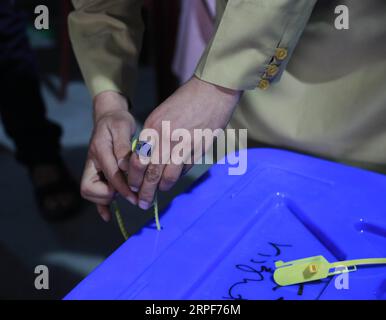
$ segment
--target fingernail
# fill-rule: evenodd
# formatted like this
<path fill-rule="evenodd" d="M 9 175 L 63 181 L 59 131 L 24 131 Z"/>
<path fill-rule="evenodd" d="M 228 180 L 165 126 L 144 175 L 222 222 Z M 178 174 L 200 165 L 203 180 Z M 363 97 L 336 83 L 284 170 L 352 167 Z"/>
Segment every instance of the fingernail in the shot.
<path fill-rule="evenodd" d="M 131 196 L 129 196 L 126 198 L 131 204 L 136 205 L 137 205 L 137 201 L 135 197 Z"/>
<path fill-rule="evenodd" d="M 148 210 L 150 206 L 150 204 L 148 202 L 141 200 L 139 202 L 139 207 L 144 210 Z"/>
<path fill-rule="evenodd" d="M 130 187 L 131 191 L 136 192 L 140 191 L 139 190 L 138 188 L 131 186 Z"/>
<path fill-rule="evenodd" d="M 110 219 L 109 215 L 102 213 L 100 215 L 103 221 L 107 223 L 108 221 L 109 223 Z"/>

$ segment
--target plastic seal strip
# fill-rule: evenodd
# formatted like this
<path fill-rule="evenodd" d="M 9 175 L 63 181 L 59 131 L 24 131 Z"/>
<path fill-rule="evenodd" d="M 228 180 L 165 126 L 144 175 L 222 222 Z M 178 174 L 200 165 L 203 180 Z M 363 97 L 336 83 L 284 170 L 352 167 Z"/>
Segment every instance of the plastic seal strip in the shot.
<path fill-rule="evenodd" d="M 285 286 L 303 283 L 327 278 L 327 277 L 348 272 L 352 272 L 357 270 L 357 266 L 364 265 L 369 265 L 386 264 L 386 258 L 375 258 L 340 261 L 334 263 L 330 263 L 322 256 L 315 256 L 309 258 L 301 259 L 288 262 L 278 261 L 275 264 L 276 269 L 274 273 L 274 279 L 277 284 L 281 286 Z"/>

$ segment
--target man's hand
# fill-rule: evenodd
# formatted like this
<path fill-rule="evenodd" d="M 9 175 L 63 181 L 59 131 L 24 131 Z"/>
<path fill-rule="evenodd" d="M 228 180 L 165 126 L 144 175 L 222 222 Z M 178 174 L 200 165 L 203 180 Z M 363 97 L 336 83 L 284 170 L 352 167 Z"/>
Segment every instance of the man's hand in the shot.
<path fill-rule="evenodd" d="M 180 177 L 184 169 L 184 163 L 175 164 L 172 160 L 167 164 L 157 160 L 173 158 L 168 150 L 160 150 L 164 139 L 170 140 L 163 142 L 170 143 L 171 151 L 176 142 L 172 143 L 170 137 L 163 137 L 161 125 L 163 121 L 170 121 L 170 132 L 176 129 L 185 129 L 189 131 L 192 138 L 194 129 L 224 129 L 230 120 L 235 107 L 240 97 L 241 92 L 219 87 L 196 78 L 192 78 L 150 114 L 145 123 L 144 129 L 156 129 L 160 142 L 154 136 L 155 143 L 149 165 L 144 164 L 134 152 L 130 157 L 129 167 L 127 171 L 128 175 L 128 180 L 131 190 L 138 193 L 138 203 L 141 208 L 145 210 L 149 208 L 153 201 L 155 193 L 158 189 L 165 191 L 169 190 L 177 181 Z M 188 158 L 184 160 L 187 162 L 193 158 L 198 159 L 210 146 L 205 145 L 205 150 L 199 149 L 195 146 L 199 142 L 192 142 L 187 146 L 191 151 Z M 141 132 L 139 140 L 147 141 Z"/>
<path fill-rule="evenodd" d="M 98 212 L 105 221 L 109 221 L 111 216 L 109 209 L 109 205 L 117 192 L 133 204 L 137 204 L 137 197 L 129 188 L 123 173 L 128 169 L 128 162 L 131 149 L 131 139 L 134 134 L 136 129 L 135 120 L 128 111 L 128 107 L 127 100 L 118 93 L 110 91 L 102 93 L 95 97 L 94 102 L 94 131 L 90 143 L 88 155 L 81 183 L 81 193 L 84 198 L 96 204 Z"/>

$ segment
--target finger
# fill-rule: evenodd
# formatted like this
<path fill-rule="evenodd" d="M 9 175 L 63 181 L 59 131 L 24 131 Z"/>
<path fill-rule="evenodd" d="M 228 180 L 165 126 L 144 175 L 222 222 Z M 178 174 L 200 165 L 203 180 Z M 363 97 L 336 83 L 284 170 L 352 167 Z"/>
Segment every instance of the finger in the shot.
<path fill-rule="evenodd" d="M 119 168 L 115 157 L 113 153 L 112 147 L 107 144 L 104 144 L 99 147 L 98 161 L 105 176 L 111 186 L 122 196 L 130 202 L 135 205 L 137 204 L 137 198 L 135 194 L 130 190 L 127 184 L 124 176 L 122 172 Z"/>
<path fill-rule="evenodd" d="M 108 205 L 104 205 L 96 204 L 97 210 L 102 219 L 106 222 L 109 222 L 111 219 L 111 213 Z"/>
<path fill-rule="evenodd" d="M 129 161 L 129 168 L 127 172 L 127 182 L 133 192 L 138 192 L 142 183 L 146 169 L 148 165 L 142 162 L 137 154 L 133 153 L 130 158 Z"/>
<path fill-rule="evenodd" d="M 131 147 L 132 131 L 125 121 L 121 123 L 117 122 L 110 130 L 112 135 L 113 141 L 113 151 L 116 159 L 117 159 L 119 168 L 127 173 L 129 166 L 129 159 L 131 151 Z"/>
<path fill-rule="evenodd" d="M 164 169 L 159 186 L 159 190 L 162 191 L 168 191 L 174 186 L 181 176 L 184 166 L 185 165 L 169 164 Z"/>
<path fill-rule="evenodd" d="M 127 180 L 131 190 L 134 192 L 138 192 L 141 186 L 144 179 L 145 172 L 150 162 L 154 155 L 154 147 L 152 153 L 152 157 L 150 158 L 145 157 L 137 155 L 135 152 L 131 154 L 129 162 L 129 169 L 127 172 Z M 144 129 L 141 133 L 139 137 L 139 141 L 147 141 L 151 146 L 156 146 L 158 141 L 157 132 L 154 130 L 148 129 Z M 157 161 L 153 163 L 158 163 Z"/>
<path fill-rule="evenodd" d="M 103 205 L 107 206 L 110 205 L 113 199 L 114 198 L 108 198 L 110 199 L 105 198 L 91 197 L 91 196 L 87 198 L 87 200 L 97 205 Z"/>
<path fill-rule="evenodd" d="M 157 191 L 158 185 L 161 179 L 165 165 L 151 164 L 147 167 L 145 174 L 142 184 L 139 191 L 138 198 L 138 204 L 141 209 L 146 210 L 150 208 L 153 202 L 156 191 Z"/>
<path fill-rule="evenodd" d="M 89 159 L 86 163 L 81 183 L 81 195 L 86 199 L 91 201 L 90 198 L 111 199 L 114 194 L 114 190 L 112 186 L 111 186 L 101 179 L 95 163 L 93 160 Z"/>
<path fill-rule="evenodd" d="M 104 200 L 112 200 L 114 196 L 114 189 L 106 183 L 101 181 L 97 181 L 95 182 L 85 182 L 81 184 L 81 191 L 82 197 L 86 198 L 88 201 L 90 198 L 94 198 Z"/>

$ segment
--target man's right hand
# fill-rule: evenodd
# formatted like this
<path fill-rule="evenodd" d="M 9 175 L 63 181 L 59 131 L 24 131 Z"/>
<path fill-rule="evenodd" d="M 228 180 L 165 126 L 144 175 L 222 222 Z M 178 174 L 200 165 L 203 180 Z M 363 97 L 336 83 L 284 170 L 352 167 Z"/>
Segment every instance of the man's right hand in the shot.
<path fill-rule="evenodd" d="M 137 202 L 137 195 L 130 190 L 123 172 L 127 171 L 131 149 L 131 139 L 135 132 L 136 128 L 135 120 L 128 110 L 128 104 L 126 98 L 116 92 L 110 91 L 106 91 L 101 93 L 94 98 L 94 129 L 90 143 L 88 155 L 81 183 L 81 193 L 84 198 L 96 204 L 97 209 L 103 220 L 110 221 L 111 216 L 109 205 L 117 192 L 136 206 Z"/>

